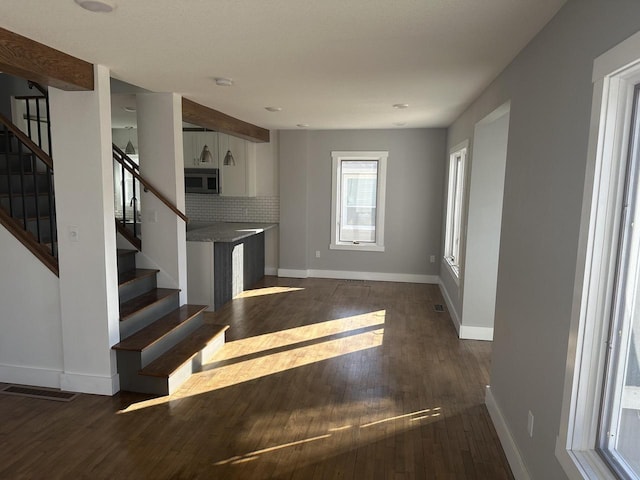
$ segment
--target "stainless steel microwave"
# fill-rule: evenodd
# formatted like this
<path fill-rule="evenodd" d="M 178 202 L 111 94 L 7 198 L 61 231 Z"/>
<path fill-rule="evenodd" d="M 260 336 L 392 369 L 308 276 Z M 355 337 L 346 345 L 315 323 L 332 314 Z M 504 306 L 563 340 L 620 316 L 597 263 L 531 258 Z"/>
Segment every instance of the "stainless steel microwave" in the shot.
<path fill-rule="evenodd" d="M 185 193 L 219 194 L 219 169 L 189 168 L 185 168 Z"/>

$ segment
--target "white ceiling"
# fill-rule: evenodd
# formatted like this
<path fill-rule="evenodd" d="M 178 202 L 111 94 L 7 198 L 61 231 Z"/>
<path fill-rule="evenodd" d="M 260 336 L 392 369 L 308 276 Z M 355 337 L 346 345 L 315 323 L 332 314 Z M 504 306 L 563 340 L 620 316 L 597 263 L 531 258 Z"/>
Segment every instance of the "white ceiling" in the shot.
<path fill-rule="evenodd" d="M 270 129 L 291 129 L 304 122 L 312 129 L 375 128 L 398 128 L 395 123 L 406 123 L 403 128 L 448 126 L 554 15 L 566 0 L 113 0 L 116 7 L 112 13 L 92 13 L 80 8 L 73 0 L 2 0 L 0 26 L 85 60 L 110 67 L 113 77 L 155 92 L 175 92 L 240 119 Z M 233 78 L 234 87 L 216 87 L 213 77 Z M 409 108 L 400 111 L 391 107 L 398 103 L 409 103 Z M 263 109 L 269 105 L 283 108 L 274 114 Z"/>

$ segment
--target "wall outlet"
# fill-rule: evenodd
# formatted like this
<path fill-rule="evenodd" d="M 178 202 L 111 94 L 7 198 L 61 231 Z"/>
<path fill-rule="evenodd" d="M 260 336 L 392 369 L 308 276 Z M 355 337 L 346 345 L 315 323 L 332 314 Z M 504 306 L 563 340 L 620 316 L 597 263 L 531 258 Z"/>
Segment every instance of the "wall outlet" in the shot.
<path fill-rule="evenodd" d="M 431 255 L 430 258 L 430 263 L 435 263 L 436 260 L 436 256 L 435 255 Z"/>
<path fill-rule="evenodd" d="M 528 413 L 528 415 L 527 430 L 529 434 L 530 437 L 533 437 L 534 421 L 534 416 L 530 410 Z"/>
<path fill-rule="evenodd" d="M 321 254 L 319 250 L 318 249 L 315 253 L 315 257 L 318 258 L 322 257 L 321 256 Z"/>

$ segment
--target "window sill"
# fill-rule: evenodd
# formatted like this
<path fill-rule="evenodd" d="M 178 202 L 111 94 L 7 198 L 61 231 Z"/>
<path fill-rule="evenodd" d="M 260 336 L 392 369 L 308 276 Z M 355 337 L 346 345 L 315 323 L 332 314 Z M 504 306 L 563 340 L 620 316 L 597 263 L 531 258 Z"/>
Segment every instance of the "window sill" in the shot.
<path fill-rule="evenodd" d="M 556 444 L 556 457 L 570 480 L 617 480 L 617 478 L 594 450 L 574 451 L 563 448 L 559 441 Z"/>
<path fill-rule="evenodd" d="M 457 285 L 459 286 L 460 277 L 459 272 L 459 267 L 458 265 L 454 265 L 448 258 L 444 257 L 443 258 L 443 263 L 447 268 L 447 269 Z"/>
<path fill-rule="evenodd" d="M 332 244 L 329 245 L 329 249 L 334 250 L 342 250 L 361 251 L 380 252 L 384 252 L 385 250 L 384 246 L 379 245 L 362 243 L 361 244 L 345 243 Z"/>

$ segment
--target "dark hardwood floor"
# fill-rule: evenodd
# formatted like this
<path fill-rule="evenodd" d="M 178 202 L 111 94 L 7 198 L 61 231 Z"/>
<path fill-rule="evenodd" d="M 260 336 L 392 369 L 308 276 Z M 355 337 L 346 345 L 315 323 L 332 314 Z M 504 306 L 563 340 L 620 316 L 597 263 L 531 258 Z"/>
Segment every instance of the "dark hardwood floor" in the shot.
<path fill-rule="evenodd" d="M 215 479 L 363 479 L 513 479 L 484 404 L 485 385 L 489 383 L 490 342 L 458 341 L 448 313 L 435 313 L 433 304 L 444 302 L 436 285 L 306 279 L 302 280 L 267 277 L 254 288 L 207 317 L 208 322 L 230 325 L 226 346 L 171 397 L 152 398 L 123 392 L 111 398 L 84 394 L 67 403 L 0 394 L 0 479 L 38 478 Z"/>

